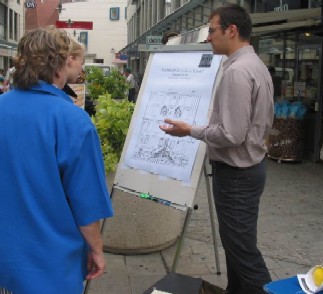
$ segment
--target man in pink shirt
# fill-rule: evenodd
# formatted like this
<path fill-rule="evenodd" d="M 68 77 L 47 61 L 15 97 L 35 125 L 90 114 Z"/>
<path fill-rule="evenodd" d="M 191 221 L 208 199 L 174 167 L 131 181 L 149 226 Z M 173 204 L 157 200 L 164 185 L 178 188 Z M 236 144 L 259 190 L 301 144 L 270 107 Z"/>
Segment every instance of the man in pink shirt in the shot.
<path fill-rule="evenodd" d="M 215 96 L 213 108 L 209 124 L 205 126 L 193 126 L 181 121 L 166 119 L 167 125 L 159 126 L 167 134 L 175 136 L 191 136 L 206 143 L 208 155 L 212 166 L 213 182 L 213 191 L 219 226 L 220 235 L 226 257 L 228 282 L 227 293 L 232 294 L 257 294 L 264 293 L 263 286 L 271 280 L 269 273 L 262 256 L 257 247 L 257 223 L 260 197 L 264 189 L 266 176 L 266 166 L 265 159 L 266 151 L 265 140 L 269 133 L 273 120 L 273 87 L 272 80 L 267 68 L 255 53 L 249 42 L 252 29 L 252 25 L 250 17 L 244 9 L 237 5 L 228 5 L 217 9 L 210 15 L 210 23 L 207 41 L 211 43 L 214 53 L 229 56 L 223 65 L 223 75 Z"/>

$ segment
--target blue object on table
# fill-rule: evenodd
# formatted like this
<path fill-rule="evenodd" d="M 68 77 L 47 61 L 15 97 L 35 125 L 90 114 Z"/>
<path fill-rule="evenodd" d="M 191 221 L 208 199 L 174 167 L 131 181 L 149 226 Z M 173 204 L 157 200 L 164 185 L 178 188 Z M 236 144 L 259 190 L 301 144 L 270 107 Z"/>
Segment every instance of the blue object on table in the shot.
<path fill-rule="evenodd" d="M 281 280 L 271 282 L 265 285 L 264 288 L 265 291 L 270 294 L 305 294 L 305 293 L 301 288 L 299 284 L 298 280 L 296 276 L 293 276 L 293 277 Z"/>

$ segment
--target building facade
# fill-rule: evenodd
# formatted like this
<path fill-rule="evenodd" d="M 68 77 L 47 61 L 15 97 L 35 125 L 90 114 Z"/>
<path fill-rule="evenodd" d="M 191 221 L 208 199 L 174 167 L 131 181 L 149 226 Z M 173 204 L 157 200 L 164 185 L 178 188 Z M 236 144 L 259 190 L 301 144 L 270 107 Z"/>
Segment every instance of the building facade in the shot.
<path fill-rule="evenodd" d="M 60 0 L 43 1 L 45 0 L 34 0 L 29 2 L 25 6 L 25 30 L 27 31 L 32 30 L 37 28 L 51 25 L 55 25 L 56 21 L 58 20 L 59 10 L 59 6 Z"/>
<path fill-rule="evenodd" d="M 253 23 L 253 33 L 251 42 L 257 52 L 266 65 L 275 69 L 275 75 L 280 76 L 281 82 L 278 98 L 291 102 L 300 101 L 307 107 L 307 113 L 303 128 L 302 142 L 304 146 L 304 158 L 313 162 L 321 162 L 320 153 L 323 147 L 323 89 L 322 85 L 323 75 L 322 53 L 323 47 L 322 0 L 233 0 L 229 1 L 209 0 L 128 0 L 128 7 L 131 12 L 128 16 L 128 45 L 121 51 L 129 56 L 129 64 L 137 70 L 138 75 L 143 75 L 151 48 L 161 43 L 167 34 L 179 36 L 171 38 L 168 44 L 184 44 L 205 42 L 207 37 L 208 17 L 214 9 L 228 2 L 240 4 L 250 12 Z M 287 144 L 292 140 L 287 139 L 278 144 Z M 150 45 L 150 40 L 155 40 L 154 46 Z"/>
<path fill-rule="evenodd" d="M 15 0 L 11 1 L 5 0 L 0 0 L 0 69 L 7 70 L 10 64 L 10 61 L 16 53 L 18 41 L 24 32 L 24 2 L 21 0 Z"/>
<path fill-rule="evenodd" d="M 63 3 L 61 12 L 58 20 L 71 23 L 71 29 L 67 26 L 65 29 L 77 40 L 83 43 L 86 48 L 86 63 L 99 63 L 122 69 L 127 63 L 127 58 L 118 52 L 127 45 L 127 0 L 116 0 L 112 1 L 94 0 L 67 3 Z M 73 28 L 73 22 L 92 22 L 94 27 L 90 30 L 78 29 Z"/>

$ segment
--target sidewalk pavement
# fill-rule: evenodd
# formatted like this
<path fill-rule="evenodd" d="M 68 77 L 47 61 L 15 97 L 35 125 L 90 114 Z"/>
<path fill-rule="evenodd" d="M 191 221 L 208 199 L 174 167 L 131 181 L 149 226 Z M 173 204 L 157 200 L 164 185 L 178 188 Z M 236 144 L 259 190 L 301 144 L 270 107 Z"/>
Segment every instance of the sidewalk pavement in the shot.
<path fill-rule="evenodd" d="M 279 163 L 268 159 L 268 174 L 266 188 L 261 199 L 258 227 L 258 246 L 262 253 L 269 269 L 273 280 L 286 278 L 301 273 L 306 273 L 312 266 L 323 263 L 323 164 L 285 162 Z M 105 274 L 99 279 L 91 282 L 88 294 L 141 294 L 155 283 L 166 275 L 173 263 L 176 247 L 175 245 L 160 252 L 143 255 L 126 255 L 106 254 L 107 262 L 107 268 Z M 226 272 L 224 252 L 217 231 L 218 248 L 222 275 L 217 275 L 209 214 L 205 181 L 202 180 L 197 192 L 196 203 L 199 207 L 197 211 L 193 211 L 177 267 L 175 272 L 201 278 L 215 285 L 225 288 L 226 284 Z"/>

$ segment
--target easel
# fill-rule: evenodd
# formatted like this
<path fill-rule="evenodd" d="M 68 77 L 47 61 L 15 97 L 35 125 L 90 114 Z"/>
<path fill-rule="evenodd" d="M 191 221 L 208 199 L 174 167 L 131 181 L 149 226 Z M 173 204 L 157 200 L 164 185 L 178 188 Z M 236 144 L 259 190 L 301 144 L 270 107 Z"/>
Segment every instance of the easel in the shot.
<path fill-rule="evenodd" d="M 205 158 L 204 163 L 203 172 L 205 177 L 207 193 L 208 201 L 209 213 L 211 225 L 214 251 L 217 272 L 217 276 L 221 274 L 219 259 L 218 248 L 216 236 L 214 217 L 213 204 L 213 200 L 211 192 L 210 183 L 209 177 L 212 175 L 207 172 L 207 164 Z M 177 246 L 173 263 L 171 269 L 171 273 L 176 271 L 178 261 L 182 247 L 184 239 L 185 238 L 188 226 L 193 210 L 197 210 L 198 206 L 194 204 L 193 208 L 189 207 L 187 211 L 182 231 L 177 243 Z"/>
<path fill-rule="evenodd" d="M 216 272 L 217 275 L 221 275 L 221 271 L 220 266 L 218 250 L 218 245 L 216 237 L 215 224 L 214 218 L 215 218 L 213 207 L 214 207 L 213 202 L 209 177 L 212 175 L 207 172 L 207 162 L 205 158 L 204 163 L 203 172 L 205 179 L 207 192 L 209 212 L 210 220 L 211 224 L 213 244 L 216 267 L 217 271 Z M 198 209 L 197 204 L 192 207 L 188 207 L 187 209 L 185 218 L 182 230 L 177 242 L 176 250 L 173 262 L 171 268 L 170 272 L 175 273 L 182 248 L 185 236 L 186 236 L 187 230 L 193 211 Z M 114 190 L 118 190 L 132 194 L 138 195 L 139 193 L 119 187 L 114 184 L 112 187 L 110 195 L 111 199 L 113 199 Z M 83 294 L 87 294 L 90 286 L 90 279 L 86 283 Z M 106 219 L 103 219 L 101 226 L 101 235 L 103 234 L 106 222 Z"/>
<path fill-rule="evenodd" d="M 153 200 L 157 203 L 171 206 L 178 209 L 186 211 L 186 215 L 181 233 L 177 241 L 177 245 L 173 263 L 170 271 L 175 272 L 188 226 L 193 210 L 197 210 L 197 205 L 194 205 L 196 190 L 201 178 L 203 168 L 206 184 L 215 257 L 217 274 L 221 275 L 216 237 L 213 208 L 213 198 L 211 194 L 209 176 L 206 168 L 205 145 L 201 144 L 197 150 L 191 173 L 179 180 L 174 175 L 169 175 L 169 170 L 164 169 L 162 173 L 158 173 L 154 168 L 143 166 L 135 159 L 127 154 L 128 149 L 134 152 L 136 144 L 136 138 L 140 138 L 140 130 L 139 126 L 143 125 L 144 113 L 141 106 L 148 107 L 151 95 L 160 92 L 167 97 L 167 90 L 180 98 L 189 97 L 192 101 L 196 115 L 205 113 L 205 108 L 202 109 L 202 103 L 195 104 L 201 97 L 205 97 L 209 106 L 212 100 L 216 87 L 220 80 L 221 72 L 222 56 L 213 55 L 210 44 L 196 44 L 187 46 L 180 45 L 172 46 L 166 46 L 161 50 L 151 52 L 147 65 L 135 108 L 119 164 L 121 168 L 117 169 L 115 183 L 112 187 L 111 198 L 116 190 L 136 195 L 142 198 L 142 193 L 147 193 L 148 199 Z M 159 98 L 150 105 L 154 110 L 156 106 L 160 108 L 164 106 Z M 180 79 L 174 74 L 174 70 L 183 73 Z M 183 84 L 184 91 L 177 87 L 179 82 Z M 171 101 L 167 100 L 168 106 L 174 107 Z M 155 124 L 154 120 L 147 116 L 147 120 Z M 87 282 L 84 293 L 86 294 L 89 284 Z M 185 185 L 184 181 L 189 182 L 188 177 L 191 184 Z M 102 232 L 105 224 L 105 219 L 102 224 Z M 203 87 L 199 87 L 201 81 L 203 81 Z M 180 64 L 185 64 L 184 69 Z M 167 99 L 172 99 L 172 94 Z M 209 115 L 211 110 L 208 105 Z M 155 136 L 153 131 L 150 136 Z M 187 77 L 191 82 L 187 83 Z M 178 143 L 174 141 L 173 146 Z M 152 151 L 148 147 L 148 152 Z M 151 76 L 150 71 L 154 73 Z M 154 78 L 158 77 L 158 81 Z"/>

